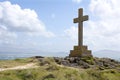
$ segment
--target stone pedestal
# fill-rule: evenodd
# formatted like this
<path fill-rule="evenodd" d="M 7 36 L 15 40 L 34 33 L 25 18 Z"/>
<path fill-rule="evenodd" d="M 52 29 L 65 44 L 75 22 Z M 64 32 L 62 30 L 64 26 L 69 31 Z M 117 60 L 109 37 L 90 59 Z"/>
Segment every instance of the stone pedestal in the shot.
<path fill-rule="evenodd" d="M 88 50 L 87 46 L 74 46 L 74 50 L 70 50 L 69 58 L 70 57 L 92 57 L 91 50 Z"/>

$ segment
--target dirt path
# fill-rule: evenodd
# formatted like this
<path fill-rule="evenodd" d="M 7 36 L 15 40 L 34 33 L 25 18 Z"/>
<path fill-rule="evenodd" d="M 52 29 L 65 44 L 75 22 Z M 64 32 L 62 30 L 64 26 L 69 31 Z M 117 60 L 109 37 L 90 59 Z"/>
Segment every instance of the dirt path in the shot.
<path fill-rule="evenodd" d="M 26 69 L 39 67 L 35 65 L 37 64 L 33 63 L 30 63 L 25 65 L 19 66 L 18 66 L 10 68 L 0 68 L 0 73 L 1 71 L 12 70 L 17 70 L 20 69 L 18 70 Z"/>
<path fill-rule="evenodd" d="M 32 68 L 36 68 L 39 67 L 35 64 L 37 63 L 30 63 L 25 65 L 19 66 L 17 66 L 9 68 L 0 68 L 0 73 L 1 71 L 12 70 L 19 70 Z M 73 69 L 79 71 L 81 69 L 70 67 L 68 67 L 66 68 Z M 62 67 L 67 67 L 66 66 L 56 64 L 57 66 Z"/>

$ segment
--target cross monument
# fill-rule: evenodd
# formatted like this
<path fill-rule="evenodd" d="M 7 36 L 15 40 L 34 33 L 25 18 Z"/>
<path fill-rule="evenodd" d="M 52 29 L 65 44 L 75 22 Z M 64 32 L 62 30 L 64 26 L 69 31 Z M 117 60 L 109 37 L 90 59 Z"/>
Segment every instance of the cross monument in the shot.
<path fill-rule="evenodd" d="M 83 16 L 83 9 L 81 7 L 78 12 L 78 18 L 76 18 L 74 19 L 74 23 L 78 23 L 78 46 L 83 46 L 83 21 L 87 21 L 88 19 L 88 15 Z"/>
<path fill-rule="evenodd" d="M 74 19 L 74 23 L 78 23 L 78 46 L 74 46 L 74 50 L 71 50 L 69 56 L 72 57 L 76 57 L 89 56 L 93 56 L 91 54 L 91 50 L 88 50 L 86 45 L 85 47 L 83 44 L 83 21 L 87 21 L 88 19 L 88 15 L 83 16 L 83 10 L 81 7 L 78 11 L 78 18 L 76 18 Z"/>

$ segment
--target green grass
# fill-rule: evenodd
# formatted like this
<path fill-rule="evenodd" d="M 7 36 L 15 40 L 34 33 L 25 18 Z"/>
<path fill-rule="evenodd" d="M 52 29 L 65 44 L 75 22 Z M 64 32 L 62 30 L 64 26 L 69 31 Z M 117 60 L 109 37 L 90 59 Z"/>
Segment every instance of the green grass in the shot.
<path fill-rule="evenodd" d="M 106 70 L 101 70 L 103 71 L 96 70 L 92 70 L 94 71 L 89 70 L 88 73 L 93 79 L 94 80 L 119 80 L 120 78 L 120 71 L 116 69 L 110 69 Z"/>
<path fill-rule="evenodd" d="M 78 69 L 66 67 L 62 66 L 64 67 L 59 66 L 54 62 L 53 58 L 45 58 L 44 60 L 46 64 L 42 65 L 41 66 L 41 62 L 38 62 L 39 67 L 37 68 L 32 69 L 18 70 L 14 70 L 4 71 L 0 72 L 0 80 L 120 80 L 120 70 L 114 69 L 101 70 L 93 69 L 95 70 L 91 69 Z M 12 60 L 15 61 L 21 64 L 22 62 L 26 63 L 30 61 L 31 59 L 29 60 L 23 59 L 23 61 L 21 60 Z"/>
<path fill-rule="evenodd" d="M 21 59 L 9 60 L 0 60 L 0 68 L 5 68 L 12 67 L 16 66 L 23 65 L 27 64 L 31 62 L 34 62 L 33 58 L 23 58 L 25 59 Z"/>

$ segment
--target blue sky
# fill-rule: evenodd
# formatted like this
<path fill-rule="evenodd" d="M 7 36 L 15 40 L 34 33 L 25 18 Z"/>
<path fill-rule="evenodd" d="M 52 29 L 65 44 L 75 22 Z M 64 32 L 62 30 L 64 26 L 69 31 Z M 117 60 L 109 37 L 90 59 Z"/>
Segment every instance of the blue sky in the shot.
<path fill-rule="evenodd" d="M 1 23 L 0 24 L 0 52 L 27 52 L 25 53 L 34 52 L 42 52 L 40 51 L 47 52 L 68 52 L 72 49 L 74 45 L 77 45 L 77 24 L 73 24 L 73 18 L 76 18 L 78 15 L 78 9 L 83 7 L 84 11 L 84 15 L 89 15 L 89 21 L 85 22 L 84 23 L 84 45 L 88 45 L 89 49 L 93 51 L 106 50 L 112 50 L 119 51 L 120 45 L 120 29 L 119 25 L 120 17 L 119 1 L 117 0 L 7 0 L 9 1 L 4 0 L 0 0 L 0 15 L 1 13 L 0 19 Z"/>

